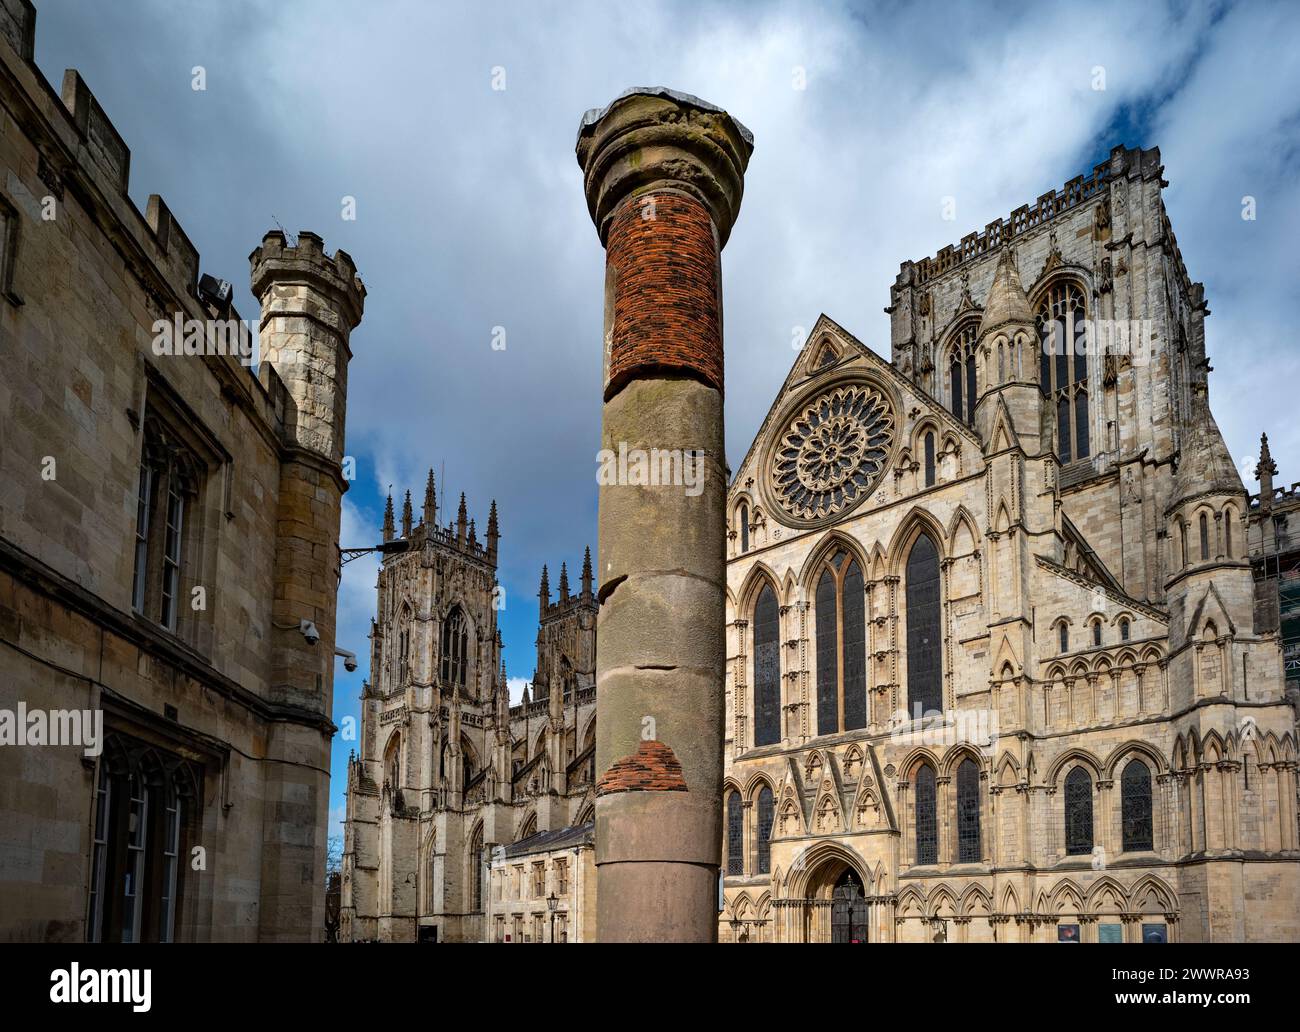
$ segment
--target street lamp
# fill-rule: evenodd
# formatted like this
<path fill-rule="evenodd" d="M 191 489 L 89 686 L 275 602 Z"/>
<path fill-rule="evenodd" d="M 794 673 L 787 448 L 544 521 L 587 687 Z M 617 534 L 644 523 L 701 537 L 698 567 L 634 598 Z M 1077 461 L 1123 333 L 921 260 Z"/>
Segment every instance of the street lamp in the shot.
<path fill-rule="evenodd" d="M 558 897 L 553 890 L 546 901 L 550 915 L 551 937 L 551 942 L 555 943 L 555 916 L 559 901 Z"/>

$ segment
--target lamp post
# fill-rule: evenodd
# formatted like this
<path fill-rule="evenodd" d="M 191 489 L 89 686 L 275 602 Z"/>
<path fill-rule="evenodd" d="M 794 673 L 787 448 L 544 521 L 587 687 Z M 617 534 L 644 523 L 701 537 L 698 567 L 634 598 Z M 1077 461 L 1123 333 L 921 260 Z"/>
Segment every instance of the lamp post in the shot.
<path fill-rule="evenodd" d="M 551 942 L 555 943 L 555 916 L 559 900 L 554 890 L 547 899 L 547 904 L 550 914 Z"/>

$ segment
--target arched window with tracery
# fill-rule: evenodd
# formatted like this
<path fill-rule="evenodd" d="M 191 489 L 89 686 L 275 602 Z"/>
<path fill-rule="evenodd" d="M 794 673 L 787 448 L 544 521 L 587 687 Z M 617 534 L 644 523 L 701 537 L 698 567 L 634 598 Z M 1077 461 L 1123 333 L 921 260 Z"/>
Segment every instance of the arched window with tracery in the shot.
<path fill-rule="evenodd" d="M 977 323 L 972 320 L 966 322 L 953 336 L 948 349 L 948 386 L 951 411 L 960 419 L 973 426 L 976 397 L 976 373 L 975 354 Z"/>
<path fill-rule="evenodd" d="M 765 584 L 759 594 L 754 611 L 754 704 L 755 708 L 754 743 L 755 747 L 777 743 L 780 738 L 780 692 L 779 617 L 776 596 L 770 585 Z"/>
<path fill-rule="evenodd" d="M 1083 766 L 1075 766 L 1065 779 L 1064 811 L 1066 851 L 1067 855 L 1089 855 L 1093 848 L 1093 809 L 1091 777 Z"/>
<path fill-rule="evenodd" d="M 816 646 L 817 652 L 817 734 L 822 735 L 864 728 L 866 724 L 865 589 L 861 568 L 844 550 L 838 550 L 825 566 L 818 581 L 815 597 Z"/>
<path fill-rule="evenodd" d="M 774 797 L 771 788 L 765 785 L 760 790 L 757 801 L 757 874 L 769 874 L 771 869 L 771 838 L 774 821 Z"/>
<path fill-rule="evenodd" d="M 956 781 L 958 857 L 958 863 L 978 863 L 981 859 L 979 773 L 978 765 L 968 756 L 958 766 Z"/>
<path fill-rule="evenodd" d="M 739 792 L 733 790 L 727 797 L 727 875 L 732 876 L 739 876 L 744 874 L 743 825 L 743 803 Z"/>
<path fill-rule="evenodd" d="M 929 535 L 922 532 L 912 546 L 906 566 L 906 598 L 908 697 L 910 716 L 922 715 L 942 710 L 942 654 L 940 572 L 938 549 Z"/>
<path fill-rule="evenodd" d="M 916 861 L 917 865 L 938 863 L 937 802 L 936 777 L 933 767 L 928 764 L 923 764 L 917 768 L 915 779 L 914 809 L 916 828 Z"/>
<path fill-rule="evenodd" d="M 749 549 L 749 509 L 747 503 L 742 503 L 739 508 L 738 515 L 740 542 L 740 550 L 742 554 L 747 553 Z"/>
<path fill-rule="evenodd" d="M 483 911 L 483 887 L 485 854 L 483 830 L 481 824 L 476 830 L 472 839 L 469 855 L 470 874 L 472 889 L 472 911 Z"/>
<path fill-rule="evenodd" d="M 1150 768 L 1142 760 L 1133 759 L 1125 766 L 1121 778 L 1122 847 L 1125 852 L 1151 850 L 1153 846 L 1152 800 Z"/>
<path fill-rule="evenodd" d="M 462 687 L 466 686 L 468 642 L 467 626 L 464 614 L 460 607 L 456 605 L 444 620 L 442 628 L 442 681 L 447 684 Z"/>
<path fill-rule="evenodd" d="M 1041 346 L 1040 355 L 1040 390 L 1054 401 L 1057 417 L 1058 457 L 1063 465 L 1090 455 L 1088 396 L 1087 321 L 1083 290 L 1074 281 L 1058 281 L 1049 288 L 1040 301 L 1036 318 Z"/>

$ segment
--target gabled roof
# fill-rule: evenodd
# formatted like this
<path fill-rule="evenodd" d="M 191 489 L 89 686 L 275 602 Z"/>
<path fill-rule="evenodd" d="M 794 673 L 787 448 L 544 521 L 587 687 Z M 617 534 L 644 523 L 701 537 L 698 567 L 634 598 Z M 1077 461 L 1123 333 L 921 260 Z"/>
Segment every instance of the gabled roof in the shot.
<path fill-rule="evenodd" d="M 565 827 L 560 829 L 535 833 L 504 847 L 504 857 L 509 858 L 575 847 L 594 843 L 594 822 L 588 822 L 581 825 Z"/>
<path fill-rule="evenodd" d="M 776 415 L 783 407 L 788 396 L 796 389 L 820 376 L 831 374 L 840 369 L 845 361 L 859 357 L 865 359 L 867 367 L 879 373 L 896 386 L 914 394 L 931 406 L 939 417 L 949 428 L 967 438 L 978 447 L 982 444 L 974 431 L 956 417 L 941 403 L 823 312 L 817 320 L 772 402 L 744 457 L 737 467 L 730 488 L 750 461 L 760 440 L 764 439 Z M 849 352 L 832 365 L 821 367 L 814 366 L 822 350 L 814 344 L 820 336 L 829 331 L 848 346 Z M 900 426 L 907 413 L 899 413 Z"/>

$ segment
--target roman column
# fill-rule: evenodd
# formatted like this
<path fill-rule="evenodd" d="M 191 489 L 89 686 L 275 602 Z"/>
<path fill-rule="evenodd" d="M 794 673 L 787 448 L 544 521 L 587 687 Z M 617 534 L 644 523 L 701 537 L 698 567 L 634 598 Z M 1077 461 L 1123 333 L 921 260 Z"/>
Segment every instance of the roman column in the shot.
<path fill-rule="evenodd" d="M 707 102 L 665 89 L 636 89 L 584 117 L 576 143 L 588 205 L 606 253 L 603 422 L 599 490 L 596 794 L 597 934 L 601 941 L 716 941 L 722 802 L 725 635 L 725 463 L 723 421 L 723 353 L 720 256 L 738 211 L 753 137 L 739 122 Z"/>

